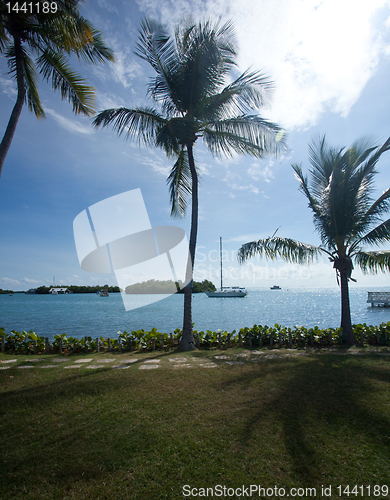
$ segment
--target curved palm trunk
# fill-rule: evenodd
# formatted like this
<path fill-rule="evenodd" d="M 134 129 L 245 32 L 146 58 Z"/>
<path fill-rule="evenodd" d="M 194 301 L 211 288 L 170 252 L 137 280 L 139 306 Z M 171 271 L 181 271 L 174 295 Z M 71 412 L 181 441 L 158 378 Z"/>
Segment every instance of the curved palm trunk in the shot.
<path fill-rule="evenodd" d="M 355 342 L 355 337 L 352 329 L 350 309 L 349 293 L 348 280 L 346 273 L 342 272 L 340 273 L 341 287 L 341 327 L 343 330 L 343 332 L 346 336 L 346 343 L 349 345 L 353 345 Z"/>
<path fill-rule="evenodd" d="M 26 91 L 24 81 L 23 59 L 22 52 L 21 41 L 19 35 L 14 35 L 14 41 L 16 65 L 17 89 L 18 87 L 17 99 L 10 118 L 4 135 L 0 145 L 0 178 L 1 176 L 2 170 L 5 159 L 13 138 L 16 128 L 22 109 L 24 103 Z"/>
<path fill-rule="evenodd" d="M 192 186 L 192 200 L 191 223 L 189 250 L 189 257 L 187 265 L 186 280 L 190 282 L 184 289 L 184 307 L 183 328 L 183 332 L 179 348 L 185 351 L 196 349 L 193 335 L 192 320 L 192 300 L 193 278 L 193 268 L 195 260 L 195 253 L 197 236 L 198 222 L 198 179 L 193 154 L 193 143 L 187 145 L 187 149 L 191 174 Z"/>

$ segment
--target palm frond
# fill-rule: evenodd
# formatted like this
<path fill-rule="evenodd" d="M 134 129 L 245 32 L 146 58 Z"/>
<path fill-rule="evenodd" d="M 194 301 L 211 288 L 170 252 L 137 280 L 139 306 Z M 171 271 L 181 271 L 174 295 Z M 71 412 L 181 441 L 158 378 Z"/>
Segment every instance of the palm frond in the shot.
<path fill-rule="evenodd" d="M 261 158 L 268 154 L 277 154 L 284 150 L 285 146 L 284 140 L 280 141 L 276 140 L 277 133 L 282 129 L 279 126 L 256 115 L 242 115 L 235 118 L 208 123 L 204 128 L 200 127 L 205 144 L 212 153 L 216 155 L 221 155 L 230 156 L 235 152 L 241 154 L 250 154 L 256 157 Z"/>
<path fill-rule="evenodd" d="M 105 110 L 97 114 L 92 122 L 95 127 L 112 125 L 114 131 L 121 135 L 125 133 L 127 138 L 136 138 L 141 143 L 148 145 L 155 145 L 156 139 L 161 128 L 166 125 L 167 120 L 160 115 L 155 109 L 146 107 L 142 108 L 131 109 L 120 107 Z"/>
<path fill-rule="evenodd" d="M 321 247 L 318 247 L 300 242 L 289 238 L 273 237 L 255 241 L 242 245 L 238 251 L 238 260 L 241 264 L 248 260 L 256 255 L 272 260 L 280 258 L 291 263 L 308 264 L 316 260 L 322 251 Z"/>
<path fill-rule="evenodd" d="M 198 119 L 215 120 L 227 119 L 237 114 L 245 114 L 252 111 L 255 108 L 259 108 L 268 102 L 270 93 L 273 88 L 273 83 L 265 76 L 259 72 L 252 72 L 246 71 L 233 82 L 221 91 L 206 97 L 202 102 L 196 114 Z"/>
<path fill-rule="evenodd" d="M 188 199 L 191 195 L 192 191 L 192 182 L 187 150 L 182 148 L 174 165 L 167 179 L 167 185 L 169 186 L 171 207 L 171 216 L 178 217 L 184 216 L 187 207 Z"/>
<path fill-rule="evenodd" d="M 231 22 L 220 27 L 219 22 L 212 25 L 210 21 L 190 26 L 183 36 L 183 51 L 179 52 L 182 71 L 181 76 L 182 82 L 180 95 L 183 108 L 192 116 L 200 116 L 199 113 L 208 97 L 219 92 L 225 84 L 225 78 L 234 64 L 233 57 L 235 53 L 234 41 L 232 37 L 233 29 Z"/>
<path fill-rule="evenodd" d="M 74 51 L 78 57 L 86 62 L 93 63 L 91 64 L 102 63 L 107 61 L 114 62 L 115 60 L 114 53 L 112 49 L 108 48 L 105 43 L 101 32 L 93 27 L 86 19 L 82 19 L 83 27 L 87 25 L 91 34 L 91 38 L 86 41 L 82 39 L 79 47 Z"/>
<path fill-rule="evenodd" d="M 371 206 L 367 211 L 366 216 L 366 218 L 377 217 L 383 214 L 388 212 L 390 209 L 390 188 L 387 188 L 382 194 Z"/>
<path fill-rule="evenodd" d="M 304 176 L 301 165 L 296 164 L 291 164 L 292 167 L 295 173 L 296 178 L 300 181 L 300 190 L 306 197 L 309 203 L 309 206 L 316 216 L 320 216 L 320 207 L 318 202 L 313 196 L 309 188 L 307 176 Z"/>
<path fill-rule="evenodd" d="M 390 218 L 376 227 L 367 234 L 358 240 L 358 244 L 379 245 L 388 241 L 390 241 Z M 356 245 L 352 245 L 352 249 L 358 245 L 354 244 Z"/>
<path fill-rule="evenodd" d="M 144 19 L 141 23 L 135 54 L 142 59 L 148 62 L 158 74 L 155 78 L 151 78 L 148 87 L 148 94 L 156 101 L 163 101 L 165 105 L 180 111 L 182 108 L 179 97 L 176 93 L 178 83 L 177 79 L 179 63 L 177 52 L 173 41 L 165 27 L 156 21 L 149 19 Z"/>
<path fill-rule="evenodd" d="M 62 99 L 67 98 L 69 102 L 73 104 L 73 111 L 76 113 L 82 113 L 88 115 L 92 114 L 94 110 L 93 106 L 94 100 L 94 89 L 86 85 L 84 80 L 76 73 L 69 68 L 66 57 L 58 53 L 53 52 L 49 50 L 45 50 L 37 60 L 37 65 L 40 69 L 41 74 L 47 81 L 51 80 L 52 88 L 60 90 Z"/>
<path fill-rule="evenodd" d="M 379 271 L 386 272 L 390 271 L 390 251 L 374 251 L 368 252 L 360 251 L 354 256 L 354 260 L 356 264 L 360 267 L 365 274 L 369 273 L 373 273 L 375 274 Z"/>
<path fill-rule="evenodd" d="M 23 58 L 24 78 L 26 86 L 26 95 L 28 107 L 35 114 L 37 118 L 43 118 L 45 114 L 40 101 L 38 90 L 38 76 L 35 69 L 35 65 L 33 61 L 25 49 L 22 46 Z"/>

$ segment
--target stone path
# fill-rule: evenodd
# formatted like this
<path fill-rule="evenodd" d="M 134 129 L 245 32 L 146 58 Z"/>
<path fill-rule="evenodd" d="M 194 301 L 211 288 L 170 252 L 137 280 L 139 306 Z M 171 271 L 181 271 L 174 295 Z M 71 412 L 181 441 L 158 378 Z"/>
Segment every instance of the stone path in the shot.
<path fill-rule="evenodd" d="M 376 354 L 382 356 L 390 356 L 390 352 L 382 352 L 376 351 L 364 352 L 355 350 L 351 350 L 347 352 L 340 352 L 335 350 L 309 351 L 299 351 L 292 349 L 288 349 L 282 352 L 274 352 L 258 350 L 245 352 L 236 354 L 215 354 L 212 358 L 204 358 L 196 356 L 178 356 L 168 358 L 164 357 L 144 359 L 135 357 L 121 359 L 115 358 L 83 358 L 75 360 L 71 358 L 33 358 L 21 361 L 24 364 L 17 364 L 18 359 L 9 359 L 0 361 L 0 370 L 8 370 L 12 368 L 21 369 L 33 369 L 41 368 L 46 369 L 63 367 L 65 369 L 79 369 L 83 367 L 87 369 L 96 370 L 104 368 L 119 369 L 128 369 L 134 364 L 138 364 L 138 369 L 145 370 L 151 370 L 163 367 L 176 369 L 211 368 L 217 368 L 224 365 L 239 366 L 268 361 L 301 356 L 325 354 L 346 355 L 361 355 Z M 40 364 L 45 361 L 46 363 Z"/>

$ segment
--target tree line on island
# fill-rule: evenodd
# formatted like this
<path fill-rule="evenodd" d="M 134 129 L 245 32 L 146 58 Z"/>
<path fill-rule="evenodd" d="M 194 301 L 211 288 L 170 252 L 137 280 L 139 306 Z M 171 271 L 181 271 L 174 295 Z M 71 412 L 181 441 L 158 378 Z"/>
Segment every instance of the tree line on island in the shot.
<path fill-rule="evenodd" d="M 162 281 L 152 279 L 145 282 L 135 284 L 128 286 L 125 290 L 126 294 L 159 294 L 180 293 L 184 293 L 183 283 L 179 280 L 179 282 L 173 282 L 172 280 Z M 201 282 L 193 281 L 192 288 L 192 293 L 200 293 L 208 291 L 216 291 L 215 285 L 206 279 Z"/>
<path fill-rule="evenodd" d="M 151 279 L 151 280 L 130 285 L 125 290 L 125 294 L 161 294 L 184 293 L 183 284 L 179 279 L 179 282 L 174 282 L 170 280 L 165 281 L 155 280 Z M 86 293 L 96 293 L 103 289 L 107 290 L 110 293 L 119 293 L 123 290 L 117 286 L 110 286 L 107 284 L 102 286 L 89 286 L 85 285 L 79 286 L 74 285 L 61 287 L 71 293 L 77 294 Z M 200 293 L 208 291 L 216 291 L 215 285 L 206 279 L 201 282 L 193 281 L 192 293 Z M 35 289 L 34 294 L 50 294 L 52 289 L 57 287 L 49 287 L 43 285 Z M 24 292 L 14 292 L 11 290 L 4 290 L 0 289 L 0 294 L 21 293 L 26 293 Z"/>

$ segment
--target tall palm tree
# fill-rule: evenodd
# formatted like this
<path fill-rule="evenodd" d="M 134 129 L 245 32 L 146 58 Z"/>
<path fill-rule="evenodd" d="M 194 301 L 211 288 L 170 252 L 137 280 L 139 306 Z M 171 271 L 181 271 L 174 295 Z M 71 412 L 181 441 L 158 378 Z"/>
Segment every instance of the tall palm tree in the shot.
<path fill-rule="evenodd" d="M 355 343 L 351 322 L 348 281 L 352 279 L 353 262 L 365 272 L 390 271 L 390 251 L 364 251 L 366 245 L 380 245 L 390 240 L 390 219 L 383 220 L 383 216 L 390 211 L 390 188 L 374 201 L 371 196 L 374 186 L 373 182 L 377 163 L 382 154 L 390 149 L 390 138 L 381 146 L 372 145 L 368 139 L 357 140 L 349 149 L 329 147 L 324 136 L 309 145 L 309 158 L 311 165 L 310 180 L 304 175 L 300 166 L 296 164 L 292 165 L 296 176 L 300 182 L 300 190 L 307 198 L 309 207 L 312 211 L 315 228 L 320 234 L 321 246 L 308 245 L 288 238 L 273 237 L 247 243 L 241 246 L 238 253 L 238 260 L 242 263 L 257 254 L 271 259 L 281 258 L 289 262 L 304 264 L 311 262 L 321 254 L 326 254 L 336 270 L 337 280 L 341 288 L 341 325 L 347 344 Z"/>
<path fill-rule="evenodd" d="M 39 1 L 28 3 L 20 3 L 20 7 L 24 6 L 25 11 L 19 7 L 15 10 L 10 9 L 6 2 L 0 0 L 0 51 L 8 60 L 9 72 L 16 81 L 17 98 L 3 138 L 0 145 L 0 177 L 7 153 L 11 144 L 24 103 L 27 102 L 29 108 L 39 119 L 45 116 L 38 92 L 38 71 L 45 81 L 51 81 L 53 89 L 60 89 L 62 99 L 66 98 L 72 103 L 74 112 L 89 115 L 93 113 L 94 89 L 86 84 L 84 80 L 68 66 L 68 58 L 73 54 L 87 62 L 94 63 L 114 60 L 113 52 L 105 46 L 102 36 L 80 13 L 78 7 L 79 0 L 57 0 L 51 3 Z M 48 4 L 50 9 L 56 4 L 55 12 L 45 13 L 43 7 L 44 3 Z"/>
<path fill-rule="evenodd" d="M 189 254 L 186 281 L 190 283 L 184 290 L 184 307 L 183 334 L 180 346 L 183 350 L 194 349 L 191 306 L 193 269 L 198 227 L 198 173 L 194 159 L 194 144 L 200 138 L 213 155 L 249 154 L 259 158 L 266 154 L 278 151 L 283 145 L 283 141 L 276 141 L 283 133 L 279 127 L 255 114 L 253 110 L 263 106 L 272 83 L 258 72 L 245 72 L 229 83 L 225 83 L 235 66 L 236 49 L 231 22 L 223 25 L 209 21 L 202 23 L 183 22 L 176 27 L 175 36 L 171 37 L 166 28 L 153 20 L 143 20 L 140 28 L 136 54 L 151 65 L 157 75 L 149 81 L 148 94 L 156 104 L 160 104 L 159 109 L 150 107 L 109 109 L 99 113 L 94 120 L 94 126 L 106 126 L 111 124 L 118 134 L 125 133 L 128 138 L 137 138 L 142 143 L 162 148 L 168 157 L 176 160 L 167 179 L 170 192 L 171 216 L 183 216 L 190 196 L 192 203 Z"/>

